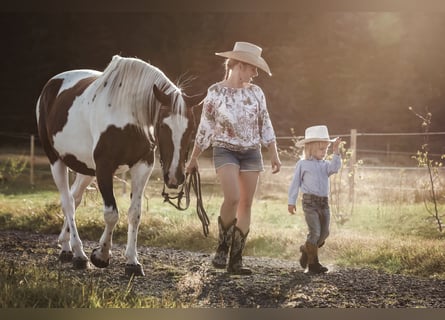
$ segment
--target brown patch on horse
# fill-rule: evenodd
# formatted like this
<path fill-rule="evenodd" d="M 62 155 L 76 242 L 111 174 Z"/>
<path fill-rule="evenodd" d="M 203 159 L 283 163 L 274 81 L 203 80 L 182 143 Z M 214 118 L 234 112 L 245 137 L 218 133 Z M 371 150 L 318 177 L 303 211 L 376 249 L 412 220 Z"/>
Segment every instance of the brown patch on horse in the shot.
<path fill-rule="evenodd" d="M 127 165 L 131 167 L 140 160 L 146 161 L 149 165 L 153 164 L 154 156 L 154 152 L 156 147 L 145 134 L 141 129 L 134 125 L 128 124 L 124 128 L 120 128 L 113 126 L 109 126 L 101 135 L 95 148 L 93 153 L 95 162 L 102 161 L 112 165 L 114 171 L 120 165 Z"/>
<path fill-rule="evenodd" d="M 81 95 L 84 91 L 97 77 L 89 77 L 79 81 L 77 84 L 63 91 L 58 96 L 58 93 L 63 83 L 64 79 L 51 79 L 45 86 L 40 97 L 39 108 L 39 118 L 38 129 L 42 145 L 51 163 L 52 164 L 61 157 L 53 147 L 53 136 L 58 132 L 62 131 L 67 122 L 68 116 L 68 112 L 72 105 L 75 98 Z M 57 105 L 57 109 L 55 109 L 55 105 Z"/>
<path fill-rule="evenodd" d="M 95 176 L 96 173 L 95 170 L 87 167 L 86 164 L 78 160 L 74 155 L 68 154 L 61 157 L 61 158 L 64 163 L 71 169 L 75 172 L 79 173 L 84 175 Z"/>
<path fill-rule="evenodd" d="M 134 125 L 129 124 L 123 128 L 119 128 L 114 126 L 110 126 L 102 133 L 94 150 L 93 154 L 96 165 L 96 176 L 98 181 L 102 181 L 108 186 L 103 186 L 105 190 L 101 190 L 105 205 L 110 206 L 115 206 L 115 201 L 112 192 L 112 179 L 110 179 L 117 168 L 121 165 L 127 165 L 131 167 L 139 161 L 144 161 L 149 165 L 154 164 L 156 146 L 145 134 L 142 130 Z"/>

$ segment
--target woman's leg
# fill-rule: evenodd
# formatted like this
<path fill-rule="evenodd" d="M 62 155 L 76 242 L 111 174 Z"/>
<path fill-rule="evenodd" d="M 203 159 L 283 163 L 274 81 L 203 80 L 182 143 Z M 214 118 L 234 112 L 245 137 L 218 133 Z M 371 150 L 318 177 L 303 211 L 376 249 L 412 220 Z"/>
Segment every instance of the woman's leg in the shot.
<path fill-rule="evenodd" d="M 217 174 L 220 181 L 221 186 L 223 194 L 223 201 L 220 208 L 220 216 L 222 221 L 223 227 L 231 224 L 236 217 L 237 209 L 240 199 L 240 189 L 238 177 L 239 175 L 239 166 L 231 164 L 227 164 L 217 169 Z"/>
<path fill-rule="evenodd" d="M 238 176 L 239 170 L 238 166 L 230 164 L 227 164 L 217 169 L 217 174 L 220 180 L 222 190 L 224 199 L 220 209 L 220 215 L 218 218 L 218 229 L 219 233 L 218 240 L 218 246 L 215 254 L 212 260 L 212 264 L 217 268 L 226 268 L 228 255 L 233 242 L 233 237 L 236 221 L 236 210 L 239 200 Z"/>
<path fill-rule="evenodd" d="M 238 274 L 247 275 L 253 272 L 248 268 L 243 267 L 242 257 L 250 227 L 251 207 L 258 180 L 259 172 L 241 172 L 239 177 L 240 193 L 240 199 L 237 210 L 237 223 L 234 229 L 233 238 L 227 271 L 231 273 Z"/>
<path fill-rule="evenodd" d="M 237 227 L 245 234 L 249 231 L 251 219 L 251 209 L 254 197 L 257 187 L 259 175 L 259 171 L 245 171 L 239 173 L 239 191 L 240 195 L 239 202 L 236 215 L 237 219 Z"/>

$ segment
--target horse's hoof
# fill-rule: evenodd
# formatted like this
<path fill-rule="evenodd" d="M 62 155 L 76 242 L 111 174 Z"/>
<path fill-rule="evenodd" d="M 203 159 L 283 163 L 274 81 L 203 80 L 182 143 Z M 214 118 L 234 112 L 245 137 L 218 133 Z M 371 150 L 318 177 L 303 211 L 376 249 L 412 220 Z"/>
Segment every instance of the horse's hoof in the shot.
<path fill-rule="evenodd" d="M 96 257 L 96 252 L 100 250 L 100 249 L 97 248 L 92 251 L 90 259 L 91 259 L 91 261 L 94 265 L 95 266 L 99 268 L 105 268 L 109 266 L 110 259 L 109 258 L 105 261 Z"/>
<path fill-rule="evenodd" d="M 59 255 L 59 261 L 63 263 L 68 263 L 72 261 L 73 259 L 73 253 L 70 251 L 61 251 L 61 253 Z"/>
<path fill-rule="evenodd" d="M 141 264 L 126 264 L 125 269 L 125 275 L 128 276 L 145 276 L 145 274 L 144 272 Z"/>
<path fill-rule="evenodd" d="M 88 260 L 83 259 L 85 258 L 78 257 L 76 257 L 72 259 L 72 261 L 74 269 L 83 270 L 88 268 Z"/>

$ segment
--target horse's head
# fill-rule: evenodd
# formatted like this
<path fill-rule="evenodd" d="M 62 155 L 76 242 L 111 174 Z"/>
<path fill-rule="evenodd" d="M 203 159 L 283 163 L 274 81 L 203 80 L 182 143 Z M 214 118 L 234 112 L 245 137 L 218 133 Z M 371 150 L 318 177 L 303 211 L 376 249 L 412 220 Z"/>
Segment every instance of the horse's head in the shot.
<path fill-rule="evenodd" d="M 155 84 L 152 89 L 156 98 L 162 105 L 159 113 L 159 117 L 156 130 L 156 137 L 159 149 L 161 166 L 163 171 L 164 183 L 170 188 L 176 188 L 184 182 L 185 178 L 185 164 L 187 160 L 189 147 L 196 127 L 193 115 L 193 107 L 199 104 L 205 96 L 202 95 L 190 97 L 184 94 L 166 94 L 159 89 Z M 186 103 L 186 111 L 182 114 L 173 112 L 174 108 L 174 104 Z"/>

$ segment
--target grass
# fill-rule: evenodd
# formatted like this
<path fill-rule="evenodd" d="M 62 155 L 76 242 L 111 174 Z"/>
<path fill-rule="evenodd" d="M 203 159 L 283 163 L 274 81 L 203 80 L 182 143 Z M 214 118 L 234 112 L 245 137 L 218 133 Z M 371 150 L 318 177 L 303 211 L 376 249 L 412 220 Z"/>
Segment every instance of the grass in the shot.
<path fill-rule="evenodd" d="M 434 276 L 445 277 L 443 246 L 444 235 L 435 229 L 435 225 L 419 214 L 423 209 L 423 204 L 410 204 L 397 214 L 397 208 L 387 205 L 384 209 L 378 204 L 363 204 L 358 206 L 348 222 L 342 225 L 332 224 L 330 237 L 325 247 L 320 250 L 320 258 L 330 262 L 347 266 L 366 266 L 380 268 L 390 271 L 425 276 Z M 213 196 L 212 201 L 206 202 L 206 210 L 211 221 L 209 238 L 205 238 L 202 233 L 201 224 L 193 208 L 183 212 L 176 210 L 168 204 L 164 204 L 160 196 L 153 196 L 150 200 L 148 210 L 145 206 L 138 238 L 139 245 L 165 247 L 212 253 L 217 243 L 217 212 L 222 199 L 218 196 Z M 289 215 L 282 201 L 257 199 L 253 206 L 253 218 L 250 235 L 246 247 L 246 255 L 263 256 L 287 259 L 298 259 L 298 245 L 304 240 L 307 230 L 301 210 L 295 215 Z M 22 230 L 43 233 L 59 233 L 63 220 L 58 203 L 58 194 L 54 191 L 36 191 L 32 194 L 20 195 L 0 195 L 0 228 Z M 78 226 L 81 237 L 86 240 L 98 241 L 103 229 L 102 206 L 99 200 L 89 198 L 78 208 L 77 215 Z M 117 198 L 121 213 L 114 235 L 114 242 L 125 244 L 127 235 L 126 212 L 130 201 L 126 196 Z"/>
<path fill-rule="evenodd" d="M 326 244 L 320 251 L 320 258 L 323 263 L 330 263 L 345 267 L 365 267 L 424 277 L 445 278 L 445 254 L 443 249 L 445 234 L 440 233 L 419 198 L 418 182 L 421 177 L 417 171 L 411 178 L 409 171 L 392 175 L 376 171 L 361 172 L 356 188 L 356 200 L 352 215 L 347 198 L 341 201 L 340 209 L 348 213 L 344 224 L 336 223 L 334 215 L 331 225 L 331 234 Z M 89 282 L 76 282 L 56 271 L 46 270 L 36 266 L 24 268 L 18 264 L 10 265 L 0 262 L 0 306 L 27 307 L 32 300 L 35 306 L 54 307 L 181 307 L 171 298 L 160 299 L 148 296 L 134 297 L 129 289 L 98 291 L 97 279 L 91 278 Z M 190 209 L 183 211 L 177 211 L 160 197 L 161 185 L 155 174 L 145 193 L 150 199 L 144 201 L 142 220 L 138 238 L 139 245 L 182 249 L 212 253 L 217 244 L 217 215 L 222 200 L 212 171 L 207 176 L 202 174 L 204 203 L 211 222 L 209 238 L 203 236 L 201 224 L 194 210 L 194 198 Z M 300 205 L 296 215 L 287 214 L 287 185 L 291 173 L 283 171 L 280 177 L 263 174 L 253 207 L 251 231 L 246 246 L 246 255 L 298 260 L 299 255 L 298 248 L 305 238 L 307 229 Z M 59 197 L 47 168 L 41 167 L 37 186 L 29 187 L 25 176 L 17 178 L 14 182 L 0 183 L 0 229 L 10 229 L 59 234 L 63 219 L 59 205 Z M 87 193 L 76 214 L 80 235 L 85 240 L 98 241 L 103 230 L 102 203 L 99 193 L 93 190 Z M 116 193 L 120 216 L 114 235 L 114 242 L 125 244 L 127 235 L 126 212 L 129 206 L 129 190 L 125 196 L 117 183 Z M 381 189 L 381 181 L 386 183 Z M 443 188 L 438 191 L 444 195 Z"/>
<path fill-rule="evenodd" d="M 90 275 L 87 279 L 77 279 L 58 270 L 52 271 L 42 267 L 29 265 L 25 267 L 12 263 L 8 264 L 1 260 L 0 265 L 0 308 L 72 308 L 174 308 L 186 307 L 167 295 L 162 299 L 148 295 L 137 295 L 132 292 L 132 278 L 126 287 L 116 289 L 100 282 L 101 280 Z"/>

